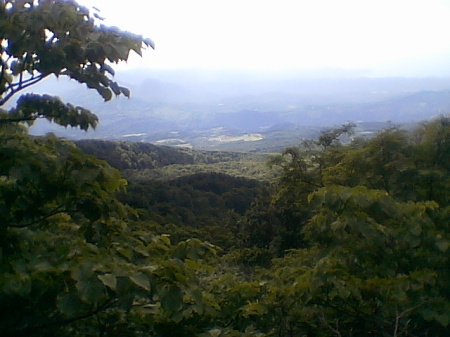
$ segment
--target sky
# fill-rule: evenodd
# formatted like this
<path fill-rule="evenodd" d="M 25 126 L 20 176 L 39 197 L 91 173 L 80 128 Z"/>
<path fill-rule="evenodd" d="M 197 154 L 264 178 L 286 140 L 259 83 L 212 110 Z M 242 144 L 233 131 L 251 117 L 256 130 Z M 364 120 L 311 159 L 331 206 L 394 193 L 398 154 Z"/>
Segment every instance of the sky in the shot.
<path fill-rule="evenodd" d="M 104 23 L 151 38 L 155 42 L 156 50 L 146 50 L 143 58 L 133 57 L 128 62 L 128 67 L 146 67 L 154 69 L 247 69 L 261 71 L 325 69 L 343 69 L 369 76 L 433 76 L 450 77 L 450 0 L 138 0 L 78 0 L 83 5 L 97 7 L 105 19 Z"/>

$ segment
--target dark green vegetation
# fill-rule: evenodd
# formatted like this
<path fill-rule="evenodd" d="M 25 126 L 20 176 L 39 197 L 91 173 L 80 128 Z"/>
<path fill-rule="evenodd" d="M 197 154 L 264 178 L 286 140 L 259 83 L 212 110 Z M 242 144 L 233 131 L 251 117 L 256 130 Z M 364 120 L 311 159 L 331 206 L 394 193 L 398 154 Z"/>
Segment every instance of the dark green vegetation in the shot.
<path fill-rule="evenodd" d="M 7 111 L 3 104 L 17 92 L 51 74 L 66 75 L 96 90 L 106 100 L 113 94 L 129 93 L 109 78 L 114 72 L 105 62 L 127 59 L 129 50 L 141 51 L 143 38 L 97 25 L 87 11 L 72 1 L 3 1 L 0 8 L 1 66 L 0 91 L 2 106 L 0 118 L 0 336 L 290 336 L 448 336 L 450 320 L 449 264 L 450 182 L 450 118 L 443 116 L 408 131 L 391 127 L 370 139 L 354 138 L 349 142 L 353 125 L 344 125 L 271 157 L 269 163 L 278 173 L 273 177 L 258 158 L 242 154 L 194 152 L 153 147 L 145 144 L 88 142 L 79 146 L 102 154 L 104 161 L 84 152 L 75 143 L 52 136 L 30 137 L 26 125 L 41 117 L 62 125 L 85 129 L 96 126 L 97 118 L 91 112 L 49 96 L 23 95 L 15 106 Z M 245 166 L 242 174 L 233 173 Z"/>
<path fill-rule="evenodd" d="M 172 178 L 194 173 L 209 172 L 214 171 L 239 176 L 255 178 L 262 180 L 271 179 L 266 163 L 270 155 L 264 154 L 254 154 L 219 151 L 195 151 L 187 149 L 164 146 L 158 146 L 148 143 L 107 141 L 97 140 L 89 140 L 87 141 L 77 141 L 76 145 L 84 151 L 106 161 L 112 166 L 124 172 L 129 176 L 143 176 L 157 180 Z"/>
<path fill-rule="evenodd" d="M 128 182 L 126 190 L 117 195 L 121 201 L 139 210 L 140 219 L 154 220 L 164 228 L 154 227 L 154 231 L 171 234 L 172 240 L 178 241 L 180 237 L 185 239 L 194 236 L 224 247 L 229 247 L 234 240 L 234 227 L 230 225 L 236 222 L 250 206 L 262 186 L 274 179 L 276 170 L 272 170 L 267 166 L 268 155 L 247 154 L 243 153 L 197 151 L 158 146 L 147 143 L 137 143 L 92 140 L 88 141 L 78 141 L 77 145 L 87 153 L 95 155 L 120 170 Z"/>

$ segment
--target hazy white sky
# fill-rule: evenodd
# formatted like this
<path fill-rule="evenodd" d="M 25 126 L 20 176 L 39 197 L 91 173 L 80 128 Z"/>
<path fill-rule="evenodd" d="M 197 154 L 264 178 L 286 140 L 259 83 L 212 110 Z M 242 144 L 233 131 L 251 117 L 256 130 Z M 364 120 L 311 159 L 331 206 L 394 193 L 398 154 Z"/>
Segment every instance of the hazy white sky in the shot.
<path fill-rule="evenodd" d="M 325 67 L 363 70 L 366 74 L 383 75 L 431 75 L 450 76 L 450 0 L 144 0 L 79 0 L 82 4 L 99 8 L 106 19 L 105 23 L 149 37 L 156 43 L 156 51 L 146 52 L 143 60 L 132 59 L 129 66 L 147 66 L 151 68 L 243 68 L 271 70 L 320 68 Z"/>

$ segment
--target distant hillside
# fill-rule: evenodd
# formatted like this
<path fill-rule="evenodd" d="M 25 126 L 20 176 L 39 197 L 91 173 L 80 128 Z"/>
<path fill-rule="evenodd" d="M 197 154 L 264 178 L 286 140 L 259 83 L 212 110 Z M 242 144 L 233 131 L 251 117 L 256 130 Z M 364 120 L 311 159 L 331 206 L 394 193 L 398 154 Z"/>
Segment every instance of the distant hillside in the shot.
<path fill-rule="evenodd" d="M 106 161 L 112 166 L 122 171 L 126 177 L 135 180 L 168 180 L 189 175 L 214 172 L 233 176 L 264 180 L 269 180 L 272 174 L 266 165 L 268 155 L 223 151 L 203 151 L 164 146 L 159 146 L 143 142 L 133 142 L 98 140 L 81 140 L 76 142 L 77 146 L 87 153 Z"/>
<path fill-rule="evenodd" d="M 66 129 L 40 121 L 31 128 L 32 134 L 43 134 L 49 132 L 73 139 L 106 139 L 150 142 L 161 145 L 174 145 L 197 149 L 270 152 L 297 143 L 300 139 L 313 137 L 317 130 L 347 122 L 392 122 L 400 124 L 425 120 L 450 111 L 450 78 L 304 78 L 286 74 L 272 77 L 254 74 L 234 74 L 182 72 L 136 71 L 123 73 L 118 80 L 131 89 L 132 93 L 131 99 L 120 97 L 105 104 L 96 93 L 61 80 L 56 84 L 48 80 L 36 91 L 53 93 L 74 104 L 86 107 L 97 113 L 101 121 L 95 131 L 84 132 L 74 129 Z"/>
<path fill-rule="evenodd" d="M 170 233 L 174 242 L 191 237 L 199 237 L 198 229 L 203 229 L 200 237 L 225 248 L 229 238 L 235 234 L 228 225 L 231 219 L 235 220 L 248 210 L 262 186 L 268 181 L 269 169 L 266 164 L 267 156 L 240 153 L 213 151 L 199 151 L 152 145 L 148 143 L 98 140 L 82 140 L 75 142 L 81 149 L 106 161 L 113 166 L 121 170 L 128 183 L 126 191 L 122 191 L 116 195 L 120 200 L 138 210 L 141 219 L 154 220 L 163 226 L 163 233 Z M 158 227 L 152 230 L 158 231 Z"/>
<path fill-rule="evenodd" d="M 260 112 L 261 111 L 243 110 L 241 111 L 226 113 L 214 114 L 206 120 L 209 125 L 209 127 L 214 128 L 220 127 L 233 130 L 237 130 L 240 132 L 254 132 L 263 130 L 284 122 L 281 116 L 274 112 L 270 111 Z"/>
<path fill-rule="evenodd" d="M 404 123 L 416 122 L 422 120 L 427 120 L 442 114 L 448 114 L 450 111 L 450 91 L 424 91 L 416 93 L 407 94 L 377 102 L 371 102 L 351 104 L 343 104 L 317 105 L 305 107 L 298 111 L 291 112 L 284 117 L 292 123 L 298 123 L 305 122 L 305 117 L 310 123 L 320 118 L 328 118 L 329 122 L 338 124 L 346 120 L 351 121 L 377 122 L 388 121 L 396 122 L 401 124 Z"/>
<path fill-rule="evenodd" d="M 170 147 L 158 146 L 148 143 L 117 141 L 95 140 L 81 140 L 76 142 L 77 146 L 81 148 L 84 152 L 88 153 L 108 162 L 112 166 L 120 170 L 133 169 L 141 170 L 144 169 L 152 169 L 162 167 L 173 164 L 193 164 L 194 160 L 193 156 L 181 150 Z"/>

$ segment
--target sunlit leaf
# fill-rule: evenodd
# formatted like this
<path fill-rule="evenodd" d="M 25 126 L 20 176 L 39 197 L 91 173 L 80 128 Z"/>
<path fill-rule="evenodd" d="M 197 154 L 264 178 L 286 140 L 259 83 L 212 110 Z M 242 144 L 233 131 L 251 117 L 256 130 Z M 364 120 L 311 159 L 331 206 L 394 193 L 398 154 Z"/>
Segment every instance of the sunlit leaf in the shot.
<path fill-rule="evenodd" d="M 145 274 L 141 273 L 136 273 L 131 276 L 130 275 L 130 280 L 140 287 L 148 291 L 150 291 L 150 281 L 148 277 Z"/>
<path fill-rule="evenodd" d="M 110 289 L 115 290 L 117 285 L 117 280 L 115 276 L 111 274 L 105 274 L 103 275 L 99 275 L 97 276 L 104 285 L 109 287 Z"/>

